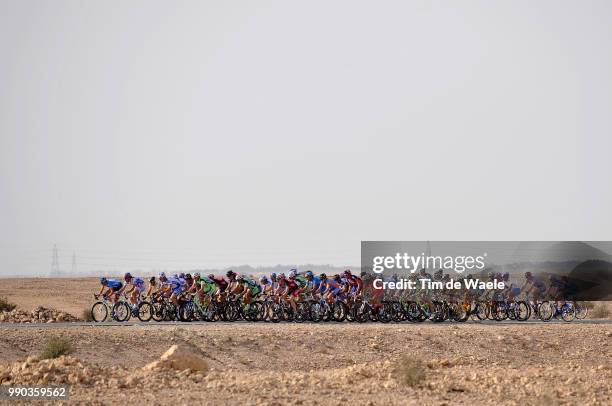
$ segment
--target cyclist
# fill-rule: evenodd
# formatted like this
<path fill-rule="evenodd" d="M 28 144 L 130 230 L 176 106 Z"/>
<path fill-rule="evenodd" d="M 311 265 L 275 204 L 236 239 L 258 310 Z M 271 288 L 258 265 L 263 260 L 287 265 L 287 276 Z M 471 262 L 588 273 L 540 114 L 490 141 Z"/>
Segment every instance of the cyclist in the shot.
<path fill-rule="evenodd" d="M 144 280 L 140 278 L 134 277 L 128 271 L 124 276 L 125 285 L 117 292 L 119 294 L 124 292 L 128 297 L 128 302 L 133 306 L 137 305 L 137 300 L 139 296 L 144 290 Z"/>
<path fill-rule="evenodd" d="M 156 294 L 158 290 L 156 279 L 154 276 L 149 278 L 149 286 L 146 293 L 145 294 L 146 297 L 150 297 Z"/>
<path fill-rule="evenodd" d="M 521 288 L 521 292 L 525 292 L 526 295 L 532 294 L 535 301 L 537 301 L 540 297 L 546 290 L 545 284 L 539 279 L 534 277 L 531 272 L 525 272 L 525 280 L 526 278 L 525 284 Z"/>
<path fill-rule="evenodd" d="M 363 282 L 361 278 L 355 275 L 352 275 L 351 271 L 347 269 L 344 272 L 344 277 L 347 281 L 349 289 L 348 294 L 357 298 L 361 297 L 363 288 Z"/>
<path fill-rule="evenodd" d="M 298 273 L 296 269 L 291 269 L 293 270 L 290 270 L 288 278 L 293 281 L 297 284 L 299 290 L 299 294 L 300 294 L 307 288 L 308 282 L 306 278 L 302 275 Z"/>
<path fill-rule="evenodd" d="M 340 278 L 340 275 L 335 275 L 333 279 L 329 278 L 324 274 L 322 274 L 321 277 L 323 283 L 325 283 L 323 291 L 323 297 L 328 303 L 332 303 L 333 299 L 335 299 L 338 293 L 341 291 L 342 287 L 339 282 Z"/>
<path fill-rule="evenodd" d="M 200 304 L 203 300 L 206 304 L 210 304 L 211 299 L 212 295 L 216 294 L 218 290 L 218 286 L 214 280 L 208 277 L 201 277 L 198 273 L 195 284 L 198 297 Z"/>
<path fill-rule="evenodd" d="M 182 281 L 180 278 L 171 277 L 173 278 L 167 278 L 165 274 L 161 273 L 159 278 L 162 285 L 163 292 L 167 295 L 170 294 L 169 298 L 172 303 L 176 305 L 178 301 L 178 297 L 180 296 L 183 291 L 183 288 L 185 284 L 184 278 Z"/>
<path fill-rule="evenodd" d="M 280 274 L 278 278 L 279 286 L 280 291 L 281 291 L 280 295 L 284 301 L 288 301 L 294 312 L 297 310 L 297 299 L 300 293 L 300 290 L 295 280 L 296 279 L 286 278 L 284 274 Z"/>
<path fill-rule="evenodd" d="M 245 276 L 239 275 L 236 280 L 238 284 L 242 286 L 242 292 L 243 304 L 247 304 L 251 302 L 252 299 L 256 297 L 260 294 L 262 290 L 258 283 L 254 280 Z"/>
<path fill-rule="evenodd" d="M 108 279 L 105 277 L 100 277 L 101 288 L 97 296 L 101 295 L 106 298 L 110 298 L 113 304 L 118 299 L 119 291 L 123 288 L 123 283 L 117 280 L 113 279 Z"/>
<path fill-rule="evenodd" d="M 274 285 L 271 279 L 267 279 L 269 278 L 263 274 L 259 279 L 259 283 L 262 288 L 262 293 L 265 294 L 271 294 L 274 290 Z"/>
<path fill-rule="evenodd" d="M 312 271 L 308 270 L 305 274 L 305 278 L 307 281 L 307 285 L 308 291 L 310 291 L 313 295 L 319 292 L 320 288 L 321 288 L 322 282 L 321 278 L 314 275 Z"/>
<path fill-rule="evenodd" d="M 229 285 L 228 281 L 222 276 L 216 276 L 213 274 L 209 274 L 208 277 L 210 279 L 216 284 L 217 288 L 216 295 L 220 296 L 225 292 Z"/>

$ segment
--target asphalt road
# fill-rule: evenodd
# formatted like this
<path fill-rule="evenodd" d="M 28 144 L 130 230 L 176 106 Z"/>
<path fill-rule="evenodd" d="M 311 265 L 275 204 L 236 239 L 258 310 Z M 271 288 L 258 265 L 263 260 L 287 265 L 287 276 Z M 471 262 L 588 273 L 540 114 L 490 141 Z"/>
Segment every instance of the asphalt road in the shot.
<path fill-rule="evenodd" d="M 64 328 L 75 328 L 90 327 L 94 328 L 103 327 L 134 327 L 136 328 L 150 326 L 168 327 L 177 326 L 200 325 L 217 325 L 253 324 L 255 323 L 245 321 L 227 322 L 176 322 L 178 321 L 150 322 L 129 321 L 127 322 L 104 322 L 100 323 L 90 322 L 35 323 L 0 323 L 0 329 L 39 328 L 45 329 Z M 603 319 L 597 320 L 575 320 L 569 323 L 557 320 L 552 320 L 548 322 L 544 322 L 537 320 L 529 320 L 524 322 L 507 320 L 499 322 L 490 320 L 482 321 L 466 321 L 467 324 L 489 325 L 494 326 L 502 325 L 559 324 L 563 324 L 570 325 L 574 324 L 587 325 L 608 325 L 612 324 L 612 320 Z M 400 322 L 402 323 L 376 323 L 376 325 L 382 326 L 413 325 L 417 326 L 421 323 Z M 338 326 L 349 324 L 348 322 L 325 322 L 317 323 L 307 322 L 303 324 L 339 325 Z M 448 326 L 462 323 L 446 322 L 442 323 L 424 322 L 431 325 Z M 277 324 L 300 324 L 298 323 L 291 323 L 281 322 Z M 360 323 L 349 323 L 356 325 L 360 325 Z M 257 322 L 260 324 L 267 324 L 264 322 Z M 363 323 L 369 325 L 375 323 Z"/>

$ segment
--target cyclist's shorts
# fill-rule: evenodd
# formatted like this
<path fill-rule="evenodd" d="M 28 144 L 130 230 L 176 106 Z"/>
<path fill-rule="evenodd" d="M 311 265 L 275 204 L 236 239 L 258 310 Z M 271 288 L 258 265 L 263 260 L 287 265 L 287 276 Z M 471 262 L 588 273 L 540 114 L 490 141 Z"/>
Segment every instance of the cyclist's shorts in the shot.
<path fill-rule="evenodd" d="M 511 295 L 514 296 L 518 296 L 520 294 L 521 290 L 520 288 L 516 287 L 511 289 Z"/>
<path fill-rule="evenodd" d="M 330 287 L 328 290 L 328 292 L 335 296 L 340 292 L 340 288 L 338 287 Z"/>
<path fill-rule="evenodd" d="M 123 286 L 123 283 L 120 283 L 111 288 L 112 291 L 115 292 L 119 291 Z"/>
<path fill-rule="evenodd" d="M 358 285 L 354 285 L 349 291 L 349 294 L 354 294 L 356 293 L 358 289 Z"/>
<path fill-rule="evenodd" d="M 255 287 L 250 287 L 249 290 L 252 297 L 254 297 L 260 294 L 261 293 L 261 289 L 257 286 L 253 286 Z"/>
<path fill-rule="evenodd" d="M 300 292 L 299 293 L 299 288 L 295 287 L 297 288 L 291 289 L 288 292 L 289 295 L 295 296 L 293 297 L 298 297 Z"/>
<path fill-rule="evenodd" d="M 176 286 L 173 285 L 171 290 L 172 294 L 177 295 L 181 294 L 182 292 L 182 287 L 180 285 Z"/>

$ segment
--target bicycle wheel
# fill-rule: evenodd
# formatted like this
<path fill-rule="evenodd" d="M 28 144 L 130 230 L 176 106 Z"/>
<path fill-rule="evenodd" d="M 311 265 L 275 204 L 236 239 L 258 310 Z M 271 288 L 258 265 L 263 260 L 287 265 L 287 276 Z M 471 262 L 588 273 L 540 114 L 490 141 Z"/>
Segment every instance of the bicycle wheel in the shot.
<path fill-rule="evenodd" d="M 298 323 L 301 323 L 308 320 L 310 317 L 308 304 L 305 302 L 301 302 L 297 304 L 295 316 L 294 321 Z"/>
<path fill-rule="evenodd" d="M 568 302 L 565 302 L 561 307 L 561 311 L 560 309 L 562 319 L 566 322 L 570 322 L 574 320 L 576 317 L 576 312 L 574 307 L 572 303 Z"/>
<path fill-rule="evenodd" d="M 182 322 L 188 322 L 192 321 L 194 312 L 193 302 L 184 302 L 179 305 L 178 313 L 179 319 Z"/>
<path fill-rule="evenodd" d="M 531 313 L 530 311 L 530 307 L 527 303 L 523 301 L 518 301 L 520 302 L 517 302 L 513 310 L 514 310 L 514 314 L 517 321 L 525 321 L 529 319 Z"/>
<path fill-rule="evenodd" d="M 127 320 L 129 318 L 130 314 L 130 309 L 126 302 L 118 302 L 116 303 L 115 303 L 112 309 L 112 316 L 115 321 L 119 322 L 123 322 Z"/>
<path fill-rule="evenodd" d="M 486 303 L 480 302 L 478 302 L 476 306 L 476 313 L 475 313 L 477 318 L 482 321 L 487 319 L 489 314 L 489 309 Z"/>
<path fill-rule="evenodd" d="M 91 313 L 93 321 L 98 322 L 103 322 L 107 319 L 108 315 L 108 308 L 104 302 L 99 301 L 99 302 L 94 303 L 91 310 Z"/>
<path fill-rule="evenodd" d="M 580 320 L 584 319 L 586 318 L 588 313 L 588 309 L 585 305 L 584 303 L 577 303 L 575 308 L 576 318 Z"/>
<path fill-rule="evenodd" d="M 154 302 L 152 305 L 152 319 L 157 322 L 161 322 L 165 317 L 165 306 L 163 302 Z"/>
<path fill-rule="evenodd" d="M 552 303 L 548 301 L 543 301 L 538 307 L 538 315 L 540 319 L 541 320 L 546 322 L 551 320 L 555 313 L 555 305 Z"/>
<path fill-rule="evenodd" d="M 332 317 L 335 321 L 340 322 L 344 321 L 346 317 L 348 309 L 346 304 L 345 303 L 340 301 L 336 301 L 333 306 L 332 311 Z"/>
<path fill-rule="evenodd" d="M 150 303 L 145 301 L 146 302 L 141 302 L 138 306 L 138 314 L 137 316 L 139 320 L 143 322 L 147 322 L 151 320 L 153 311 L 152 307 Z"/>

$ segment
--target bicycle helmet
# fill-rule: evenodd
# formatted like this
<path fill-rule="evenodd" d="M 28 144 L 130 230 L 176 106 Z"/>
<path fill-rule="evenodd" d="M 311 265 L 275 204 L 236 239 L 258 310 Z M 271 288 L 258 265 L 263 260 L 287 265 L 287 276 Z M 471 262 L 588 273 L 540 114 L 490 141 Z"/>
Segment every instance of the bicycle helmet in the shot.
<path fill-rule="evenodd" d="M 183 273 L 181 272 L 178 276 L 178 278 L 183 279 L 185 279 L 185 273 Z"/>
<path fill-rule="evenodd" d="M 348 277 L 352 276 L 350 269 L 348 269 L 344 271 L 344 275 L 346 276 L 350 276 Z"/>
<path fill-rule="evenodd" d="M 229 270 L 226 272 L 226 276 L 229 278 L 230 278 L 236 275 L 236 274 L 233 270 Z"/>
<path fill-rule="evenodd" d="M 264 275 L 262 275 L 259 279 L 260 282 L 263 283 L 267 283 L 268 281 L 267 277 Z"/>
<path fill-rule="evenodd" d="M 105 277 L 100 277 L 100 283 L 104 285 L 107 283 L 107 278 Z"/>
<path fill-rule="evenodd" d="M 195 272 L 197 273 L 194 273 L 193 278 L 197 280 L 201 278 L 201 276 L 199 272 Z"/>
<path fill-rule="evenodd" d="M 325 273 L 321 273 L 320 275 L 320 279 L 322 280 L 326 280 L 327 279 L 327 275 Z"/>
<path fill-rule="evenodd" d="M 208 278 L 212 280 L 213 278 L 214 280 L 215 275 L 214 274 L 210 274 L 209 273 Z"/>
<path fill-rule="evenodd" d="M 125 272 L 124 279 L 126 281 L 128 281 L 132 279 L 132 277 L 131 273 L 127 272 L 126 274 Z"/>
<path fill-rule="evenodd" d="M 280 281 L 280 280 L 284 280 L 285 278 L 285 277 L 284 273 L 282 273 L 278 275 L 277 279 Z"/>
<path fill-rule="evenodd" d="M 337 275 L 334 275 L 334 279 L 335 281 L 339 281 L 341 280 L 341 276 L 339 274 L 335 274 Z"/>
<path fill-rule="evenodd" d="M 271 280 L 275 281 L 277 279 L 277 275 L 276 273 L 272 273 L 270 277 L 271 277 Z"/>
<path fill-rule="evenodd" d="M 509 279 L 509 274 L 510 273 L 506 272 L 502 275 L 502 279 L 506 281 Z"/>
<path fill-rule="evenodd" d="M 242 281 L 244 280 L 244 276 L 242 275 L 237 275 L 236 280 L 238 281 Z"/>
<path fill-rule="evenodd" d="M 297 270 L 295 269 L 291 269 L 289 273 L 289 278 L 295 278 L 297 274 Z"/>
<path fill-rule="evenodd" d="M 532 273 L 528 271 L 528 272 L 525 273 L 525 278 L 527 279 L 531 279 L 532 277 Z"/>
<path fill-rule="evenodd" d="M 156 278 L 154 277 L 150 277 L 149 279 L 149 283 L 152 284 L 154 284 L 156 280 Z"/>
<path fill-rule="evenodd" d="M 184 279 L 188 280 L 192 280 L 193 279 L 191 274 L 186 274 L 184 277 Z"/>
<path fill-rule="evenodd" d="M 312 271 L 308 270 L 307 272 L 306 270 L 305 276 L 311 278 L 314 276 Z"/>

